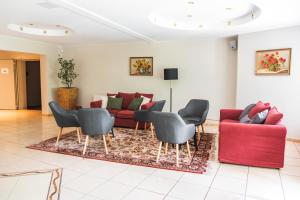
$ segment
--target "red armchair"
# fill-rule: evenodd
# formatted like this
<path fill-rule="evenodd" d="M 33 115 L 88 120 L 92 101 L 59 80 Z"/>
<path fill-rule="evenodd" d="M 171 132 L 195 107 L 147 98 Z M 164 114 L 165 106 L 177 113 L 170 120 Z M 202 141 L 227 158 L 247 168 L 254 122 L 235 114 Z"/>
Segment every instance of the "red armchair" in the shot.
<path fill-rule="evenodd" d="M 250 124 L 239 123 L 239 116 L 243 110 L 223 109 L 220 112 L 219 139 L 219 149 L 218 158 L 220 162 L 262 167 L 277 168 L 282 168 L 284 165 L 284 155 L 286 136 L 286 130 L 285 126 L 281 125 Z"/>

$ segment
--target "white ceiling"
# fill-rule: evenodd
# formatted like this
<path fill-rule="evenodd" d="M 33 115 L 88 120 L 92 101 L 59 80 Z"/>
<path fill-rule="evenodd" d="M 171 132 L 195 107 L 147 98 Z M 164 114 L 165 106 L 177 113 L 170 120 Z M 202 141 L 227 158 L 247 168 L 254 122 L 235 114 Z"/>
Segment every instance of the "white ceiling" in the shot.
<path fill-rule="evenodd" d="M 149 17 L 150 13 L 162 4 L 181 2 L 187 2 L 187 0 L 49 0 L 50 3 L 54 3 L 58 6 L 52 9 L 41 7 L 38 3 L 45 2 L 45 0 L 1 0 L 0 5 L 0 34 L 5 34 L 61 44 L 68 44 L 87 43 L 91 44 L 113 42 L 134 41 L 138 40 L 157 41 L 191 39 L 196 39 L 204 37 L 218 37 L 231 36 L 239 34 L 279 28 L 300 25 L 300 0 L 248 0 L 262 10 L 261 15 L 256 19 L 248 23 L 237 26 L 219 27 L 212 29 L 203 29 L 196 31 L 180 30 L 163 28 L 155 25 L 150 22 Z M 7 29 L 7 25 L 11 23 L 18 24 L 28 23 L 49 24 L 55 25 L 57 24 L 71 28 L 75 32 L 67 37 L 48 37 L 27 35 L 11 31 Z M 193 0 L 195 3 L 203 5 L 210 0 Z"/>

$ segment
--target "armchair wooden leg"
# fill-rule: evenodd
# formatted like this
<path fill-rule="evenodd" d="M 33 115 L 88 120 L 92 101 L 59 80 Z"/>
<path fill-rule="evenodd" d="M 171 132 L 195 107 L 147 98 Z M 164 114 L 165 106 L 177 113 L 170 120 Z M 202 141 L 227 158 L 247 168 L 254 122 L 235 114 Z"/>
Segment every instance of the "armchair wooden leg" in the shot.
<path fill-rule="evenodd" d="M 76 128 L 76 129 L 78 140 L 79 145 L 81 143 L 81 139 L 80 132 L 79 128 Z"/>
<path fill-rule="evenodd" d="M 189 141 L 186 142 L 187 145 L 188 157 L 191 158 L 191 154 L 190 150 Z"/>
<path fill-rule="evenodd" d="M 204 133 L 204 128 L 203 124 L 201 124 L 202 130 L 203 135 L 205 132 Z"/>
<path fill-rule="evenodd" d="M 108 152 L 107 148 L 105 135 L 101 135 L 103 136 L 103 140 L 106 154 L 108 154 Z"/>
<path fill-rule="evenodd" d="M 108 133 L 107 135 L 108 143 L 111 147 L 112 144 L 111 137 Z"/>
<path fill-rule="evenodd" d="M 56 144 L 57 146 L 59 141 L 59 140 L 61 136 L 63 129 L 63 127 L 61 127 L 59 133 L 57 137 Z"/>
<path fill-rule="evenodd" d="M 147 128 L 147 123 L 145 121 L 144 125 L 144 129 L 146 132 Z"/>
<path fill-rule="evenodd" d="M 134 133 L 136 136 L 137 132 L 139 126 L 139 122 L 137 122 L 136 125 Z"/>
<path fill-rule="evenodd" d="M 90 136 L 86 135 L 85 143 L 83 151 L 83 154 L 82 155 L 84 156 L 86 152 L 87 147 L 89 142 L 89 137 Z"/>
<path fill-rule="evenodd" d="M 154 138 L 154 128 L 152 122 L 150 124 L 151 131 L 152 139 Z"/>
<path fill-rule="evenodd" d="M 176 144 L 176 166 L 179 167 L 179 146 L 180 145 Z"/>
<path fill-rule="evenodd" d="M 162 144 L 162 142 L 160 140 L 158 152 L 157 156 L 156 163 L 158 163 L 160 155 Z"/>
<path fill-rule="evenodd" d="M 168 148 L 168 143 L 165 143 L 165 154 L 167 154 Z"/>
<path fill-rule="evenodd" d="M 200 131 L 200 126 L 198 126 L 196 127 L 197 131 L 197 135 L 198 139 L 199 140 L 201 132 Z"/>

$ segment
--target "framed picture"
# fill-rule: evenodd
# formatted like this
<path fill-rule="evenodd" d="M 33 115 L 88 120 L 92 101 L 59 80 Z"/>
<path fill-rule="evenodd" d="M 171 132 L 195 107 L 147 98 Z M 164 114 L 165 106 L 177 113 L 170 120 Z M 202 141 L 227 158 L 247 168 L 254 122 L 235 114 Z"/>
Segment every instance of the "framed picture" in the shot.
<path fill-rule="evenodd" d="M 278 49 L 266 50 L 256 51 L 256 75 L 288 75 L 290 74 L 291 56 L 291 48 L 287 48 L 285 49 Z"/>
<path fill-rule="evenodd" d="M 153 57 L 130 57 L 130 75 L 135 76 L 153 76 Z"/>

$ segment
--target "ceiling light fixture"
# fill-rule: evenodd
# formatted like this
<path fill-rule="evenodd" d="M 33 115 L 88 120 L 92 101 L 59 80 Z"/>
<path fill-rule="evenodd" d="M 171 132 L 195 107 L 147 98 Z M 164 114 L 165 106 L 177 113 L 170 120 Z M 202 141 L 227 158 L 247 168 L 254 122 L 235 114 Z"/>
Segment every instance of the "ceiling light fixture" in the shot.
<path fill-rule="evenodd" d="M 33 35 L 50 36 L 65 36 L 69 35 L 72 31 L 68 28 L 60 25 L 45 25 L 29 23 L 27 24 L 9 24 L 7 28 L 13 31 L 20 32 Z"/>
<path fill-rule="evenodd" d="M 167 0 L 157 8 L 151 12 L 149 16 L 149 20 L 154 24 L 161 27 L 174 29 L 187 30 L 200 30 L 199 23 L 201 21 L 201 25 L 205 27 L 205 30 L 213 30 L 218 29 L 225 28 L 229 26 L 235 26 L 248 23 L 254 20 L 259 17 L 261 13 L 261 9 L 257 6 L 247 1 L 233 0 L 212 0 L 208 1 L 204 4 L 197 4 L 193 1 L 186 1 L 186 2 L 170 0 Z M 186 5 L 188 4 L 193 4 L 193 8 Z M 174 21 L 176 21 L 176 26 L 174 26 Z"/>

